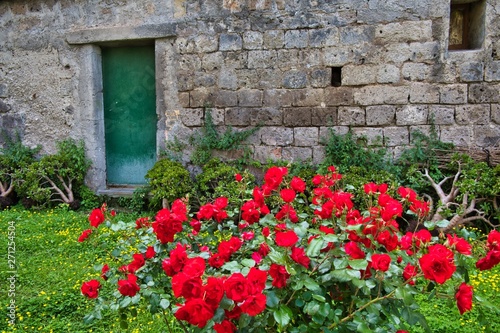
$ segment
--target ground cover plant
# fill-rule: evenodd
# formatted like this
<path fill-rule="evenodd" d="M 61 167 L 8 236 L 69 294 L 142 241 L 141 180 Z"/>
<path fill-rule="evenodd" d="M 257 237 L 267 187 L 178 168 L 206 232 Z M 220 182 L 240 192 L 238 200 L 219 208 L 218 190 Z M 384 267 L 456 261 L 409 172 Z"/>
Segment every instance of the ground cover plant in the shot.
<path fill-rule="evenodd" d="M 178 321 L 174 327 L 165 316 L 166 331 L 171 331 L 180 327 L 185 332 L 317 332 L 409 332 L 411 327 L 419 326 L 428 332 L 432 331 L 419 307 L 418 299 L 425 295 L 430 299 L 445 297 L 454 299 L 455 312 L 465 314 L 472 310 L 473 302 L 478 308 L 493 309 L 484 298 L 474 292 L 469 277 L 476 268 L 481 271 L 493 268 L 500 260 L 500 234 L 494 230 L 482 242 L 464 229 L 458 234 L 433 237 L 427 229 L 402 233 L 396 220 L 402 218 L 404 212 L 422 220 L 429 214 L 429 204 L 407 187 L 393 188 L 384 184 L 366 183 L 363 188 L 364 196 L 354 204 L 354 195 L 340 187 L 342 176 L 331 166 L 326 174 L 313 176 L 311 188 L 299 177 L 288 177 L 287 167 L 271 167 L 264 176 L 264 185 L 255 187 L 238 174 L 234 177 L 246 197 L 240 209 L 227 210 L 228 198 L 221 196 L 191 212 L 188 198 L 177 199 L 169 208 L 159 210 L 154 218 L 141 218 L 134 221 L 115 221 L 105 209 L 95 209 L 90 216 L 90 228 L 83 231 L 80 237 L 81 241 L 98 242 L 104 240 L 113 232 L 122 236 L 118 246 L 109 249 L 111 257 L 98 257 L 99 266 L 95 276 L 82 284 L 81 291 L 87 298 L 96 300 L 96 309 L 85 318 L 89 322 L 111 309 L 120 312 L 123 328 L 127 327 L 127 318 L 136 314 L 128 308 L 144 302 L 151 313 L 174 314 Z M 434 225 L 426 224 L 431 230 L 446 222 L 440 221 Z"/>

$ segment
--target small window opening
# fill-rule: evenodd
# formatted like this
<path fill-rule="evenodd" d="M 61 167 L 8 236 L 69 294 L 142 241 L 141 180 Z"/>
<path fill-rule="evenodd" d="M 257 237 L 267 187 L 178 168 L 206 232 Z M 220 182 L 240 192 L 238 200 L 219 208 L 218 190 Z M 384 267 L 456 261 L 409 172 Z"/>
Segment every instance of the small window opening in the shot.
<path fill-rule="evenodd" d="M 485 0 L 476 1 L 472 0 L 451 0 L 450 9 L 449 34 L 449 50 L 465 50 L 478 49 L 482 48 L 484 37 L 485 5 Z"/>
<path fill-rule="evenodd" d="M 342 82 L 342 67 L 332 67 L 331 85 L 335 87 L 337 87 L 341 86 Z"/>

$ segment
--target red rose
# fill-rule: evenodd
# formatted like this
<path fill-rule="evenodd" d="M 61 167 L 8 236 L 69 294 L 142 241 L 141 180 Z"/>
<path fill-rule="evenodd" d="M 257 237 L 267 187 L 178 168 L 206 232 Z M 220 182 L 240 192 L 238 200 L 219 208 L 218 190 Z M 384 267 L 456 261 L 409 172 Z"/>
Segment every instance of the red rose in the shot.
<path fill-rule="evenodd" d="M 182 272 L 177 274 L 173 276 L 172 281 L 172 288 L 175 297 L 183 297 L 186 299 L 198 298 L 202 296 L 203 290 L 202 281 L 200 277 L 193 277 L 186 274 Z"/>
<path fill-rule="evenodd" d="M 214 313 L 211 309 L 209 305 L 202 299 L 198 298 L 194 298 L 186 301 L 186 303 L 177 310 L 174 315 L 178 320 L 184 320 L 193 325 L 203 328 L 212 317 L 213 317 Z"/>
<path fill-rule="evenodd" d="M 272 285 L 273 286 L 277 288 L 283 288 L 286 286 L 287 280 L 290 276 L 290 275 L 286 270 L 285 266 L 280 265 L 273 263 L 272 263 L 269 270 L 269 275 L 273 278 Z"/>
<path fill-rule="evenodd" d="M 400 330 L 396 331 L 396 333 L 410 333 L 408 331 L 404 330 Z"/>
<path fill-rule="evenodd" d="M 305 181 L 300 178 L 296 176 L 294 176 L 291 181 L 290 185 L 293 190 L 300 193 L 304 192 L 306 188 L 306 184 Z"/>
<path fill-rule="evenodd" d="M 236 175 L 235 173 L 235 179 L 237 182 L 241 182 L 243 178 L 241 174 L 237 173 Z"/>
<path fill-rule="evenodd" d="M 149 218 L 150 217 L 141 217 L 136 220 L 136 229 L 144 228 L 148 228 L 151 226 L 151 222 Z"/>
<path fill-rule="evenodd" d="M 456 269 L 456 266 L 451 262 L 449 258 L 440 256 L 439 254 L 429 253 L 422 256 L 419 260 L 419 262 L 425 278 L 437 282 L 438 284 L 442 284 L 448 280 L 452 276 Z"/>
<path fill-rule="evenodd" d="M 296 223 L 299 221 L 298 216 L 292 205 L 289 204 L 285 204 L 281 209 L 275 216 L 277 220 L 282 221 L 284 217 L 285 218 L 289 218 L 292 223 Z"/>
<path fill-rule="evenodd" d="M 249 293 L 249 289 L 250 285 L 248 283 L 247 279 L 240 273 L 233 273 L 228 279 L 224 281 L 224 288 L 226 293 L 226 297 L 233 300 L 237 303 L 244 301 L 248 297 Z"/>
<path fill-rule="evenodd" d="M 377 239 L 376 237 L 377 242 L 384 246 L 387 250 L 387 251 L 391 252 L 397 248 L 399 243 L 397 234 L 393 234 L 388 230 L 384 230 L 378 234 Z"/>
<path fill-rule="evenodd" d="M 408 263 L 404 269 L 403 272 L 403 277 L 405 281 L 407 281 L 411 279 L 417 275 L 417 268 L 409 263 Z M 416 283 L 413 280 L 408 282 L 410 285 L 414 285 Z"/>
<path fill-rule="evenodd" d="M 129 296 L 131 297 L 135 296 L 140 289 L 140 288 L 137 284 L 137 277 L 133 274 L 129 274 L 126 280 L 118 280 L 118 289 L 121 294 L 125 296 Z"/>
<path fill-rule="evenodd" d="M 290 231 L 277 231 L 275 237 L 275 241 L 278 246 L 287 247 L 291 247 L 295 245 L 298 241 L 299 239 L 295 232 L 292 230 L 288 230 Z"/>
<path fill-rule="evenodd" d="M 156 253 L 153 246 L 149 246 L 146 251 L 145 254 L 146 259 L 149 259 L 153 258 L 156 254 Z"/>
<path fill-rule="evenodd" d="M 366 255 L 359 247 L 357 243 L 352 241 L 346 244 L 344 248 L 347 255 L 348 254 L 349 255 L 351 259 L 364 259 Z"/>
<path fill-rule="evenodd" d="M 269 168 L 264 176 L 264 181 L 267 186 L 268 190 L 269 191 L 265 191 L 269 193 L 274 189 L 278 188 L 282 181 L 284 176 L 288 173 L 288 169 L 285 167 L 280 167 L 274 166 L 270 168 Z"/>
<path fill-rule="evenodd" d="M 218 308 L 219 304 L 222 299 L 224 295 L 224 291 L 223 282 L 221 279 L 213 277 L 208 277 L 206 285 L 204 287 L 204 300 L 214 311 Z"/>
<path fill-rule="evenodd" d="M 294 190 L 292 189 L 283 189 L 280 191 L 280 195 L 284 202 L 289 203 L 293 202 L 296 196 L 296 194 Z"/>
<path fill-rule="evenodd" d="M 201 229 L 201 222 L 199 220 L 193 219 L 192 219 L 190 223 L 190 225 L 193 229 L 192 233 L 196 235 Z"/>
<path fill-rule="evenodd" d="M 373 254 L 371 258 L 372 266 L 375 270 L 383 271 L 384 272 L 388 270 L 391 262 L 391 257 L 387 254 Z"/>
<path fill-rule="evenodd" d="M 256 295 L 252 295 L 248 297 L 247 298 L 244 302 L 244 303 L 240 305 L 240 307 L 243 313 L 247 313 L 250 316 L 255 316 L 259 314 L 265 310 L 266 304 L 266 299 L 267 301 L 266 295 L 262 294 L 258 294 Z"/>
<path fill-rule="evenodd" d="M 428 250 L 430 254 L 434 254 L 440 257 L 450 259 L 448 260 L 453 260 L 454 254 L 452 251 L 443 245 L 441 244 L 434 244 L 428 248 Z"/>
<path fill-rule="evenodd" d="M 89 298 L 93 299 L 98 297 L 98 291 L 101 286 L 99 281 L 98 281 L 94 279 L 87 282 L 84 282 L 81 287 L 81 291 L 83 295 Z"/>
<path fill-rule="evenodd" d="M 101 270 L 101 278 L 105 280 L 109 279 L 108 278 L 107 273 L 108 273 L 110 269 L 108 265 L 106 264 L 104 264 Z"/>
<path fill-rule="evenodd" d="M 268 244 L 266 243 L 261 243 L 259 247 L 258 253 L 263 257 L 266 257 L 269 253 L 270 252 L 270 248 Z"/>
<path fill-rule="evenodd" d="M 227 261 L 225 257 L 218 253 L 213 253 L 208 260 L 209 265 L 214 268 L 219 268 L 223 266 Z"/>
<path fill-rule="evenodd" d="M 392 198 L 386 202 L 381 211 L 381 216 L 384 221 L 388 221 L 393 219 L 397 217 L 401 217 L 403 210 L 402 204 L 398 201 Z"/>
<path fill-rule="evenodd" d="M 214 214 L 214 207 L 212 204 L 208 203 L 200 207 L 200 209 L 196 217 L 200 220 L 208 220 L 212 218 Z"/>
<path fill-rule="evenodd" d="M 84 230 L 80 236 L 79 235 L 78 242 L 82 242 L 88 238 L 92 232 L 92 229 L 88 229 Z"/>
<path fill-rule="evenodd" d="M 471 310 L 472 306 L 473 288 L 473 287 L 466 284 L 467 283 L 462 283 L 459 287 L 459 288 L 455 296 L 456 302 L 457 302 L 457 306 L 461 315 L 466 312 L 470 310 Z"/>
<path fill-rule="evenodd" d="M 246 232 L 242 232 L 242 239 L 248 241 L 253 239 L 254 237 L 254 232 L 252 231 L 248 231 Z"/>
<path fill-rule="evenodd" d="M 496 230 L 492 230 L 488 235 L 487 240 L 487 244 L 490 250 L 495 251 L 500 251 L 500 232 Z"/>
<path fill-rule="evenodd" d="M 417 197 L 417 195 L 415 191 L 413 189 L 401 186 L 401 187 L 398 188 L 397 192 L 401 197 L 410 201 L 414 201 Z"/>
<path fill-rule="evenodd" d="M 214 324 L 214 327 L 213 327 L 216 332 L 217 333 L 234 333 L 237 329 L 235 325 L 230 321 L 229 320 L 225 320 L 220 323 L 218 323 Z"/>
<path fill-rule="evenodd" d="M 252 267 L 249 272 L 247 276 L 247 280 L 249 285 L 249 293 L 254 295 L 260 293 L 265 289 L 265 285 L 267 278 L 267 272 L 254 267 Z"/>
<path fill-rule="evenodd" d="M 416 244 L 419 248 L 421 244 L 422 243 L 429 243 L 431 240 L 432 236 L 430 232 L 426 229 L 421 229 L 414 234 L 414 238 L 418 239 L 417 240 Z"/>
<path fill-rule="evenodd" d="M 101 209 L 99 209 L 95 208 L 97 209 L 92 210 L 88 218 L 89 221 L 91 226 L 97 228 L 100 224 L 104 222 L 105 218 L 103 213 Z"/>
<path fill-rule="evenodd" d="M 472 251 L 472 247 L 466 240 L 455 235 L 453 235 L 447 234 L 447 240 L 445 244 L 450 247 L 453 248 L 459 253 L 466 255 L 471 255 Z"/>
<path fill-rule="evenodd" d="M 182 270 L 184 273 L 191 277 L 200 277 L 204 274 L 206 266 L 205 264 L 205 260 L 203 258 L 199 257 L 193 257 L 195 258 L 191 258 L 187 259 Z"/>
<path fill-rule="evenodd" d="M 372 182 L 370 183 L 364 184 L 364 192 L 369 195 L 372 194 L 376 193 L 378 189 L 378 185 Z"/>
<path fill-rule="evenodd" d="M 485 257 L 481 259 L 476 263 L 476 267 L 481 270 L 488 270 L 500 263 L 500 251 L 489 251 Z"/>
<path fill-rule="evenodd" d="M 295 247 L 293 247 L 292 250 L 291 258 L 297 263 L 303 266 L 307 269 L 309 266 L 310 262 L 310 258 L 306 256 L 305 252 L 303 248 Z"/>

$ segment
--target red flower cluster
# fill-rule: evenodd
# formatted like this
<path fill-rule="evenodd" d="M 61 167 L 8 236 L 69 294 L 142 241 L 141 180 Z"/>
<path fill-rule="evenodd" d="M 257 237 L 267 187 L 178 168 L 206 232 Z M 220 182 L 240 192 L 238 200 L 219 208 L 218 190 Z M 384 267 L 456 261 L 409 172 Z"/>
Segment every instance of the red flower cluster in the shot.
<path fill-rule="evenodd" d="M 456 267 L 454 263 L 454 255 L 452 251 L 444 246 L 440 244 L 436 244 L 428 247 L 428 253 L 423 255 L 419 260 L 419 263 L 422 270 L 425 278 L 435 282 L 439 284 L 442 284 L 448 280 L 453 274 L 456 270 Z"/>
<path fill-rule="evenodd" d="M 128 296 L 132 297 L 135 296 L 140 289 L 139 285 L 137 283 L 137 276 L 133 274 L 128 274 L 127 279 L 118 280 L 118 291 L 124 296 Z"/>
<path fill-rule="evenodd" d="M 253 191 L 253 200 L 250 200 L 244 203 L 241 209 L 242 213 L 242 219 L 249 224 L 253 224 L 259 221 L 261 215 L 265 215 L 271 213 L 264 201 L 264 192 L 256 186 Z"/>
<path fill-rule="evenodd" d="M 228 262 L 232 254 L 239 250 L 243 242 L 237 237 L 233 237 L 227 241 L 221 241 L 218 246 L 218 252 L 211 255 L 208 261 L 211 266 L 215 268 L 219 268 L 227 262 Z"/>
<path fill-rule="evenodd" d="M 486 257 L 482 258 L 476 263 L 476 267 L 481 270 L 488 270 L 500 263 L 500 232 L 496 231 L 497 230 L 492 230 L 489 234 L 487 238 L 487 243 L 488 251 Z"/>
<path fill-rule="evenodd" d="M 81 291 L 83 295 L 89 298 L 93 299 L 98 297 L 98 291 L 101 286 L 99 281 L 98 281 L 94 279 L 87 282 L 84 282 L 81 287 Z"/>
<path fill-rule="evenodd" d="M 92 227 L 96 228 L 102 223 L 105 221 L 104 211 L 103 209 L 104 205 L 101 209 L 97 208 L 93 210 L 92 211 L 90 214 L 88 219 Z"/>
<path fill-rule="evenodd" d="M 88 229 L 84 230 L 80 236 L 79 235 L 78 242 L 82 242 L 86 240 L 90 235 L 92 233 L 92 229 Z"/>
<path fill-rule="evenodd" d="M 159 241 L 163 244 L 173 242 L 175 234 L 179 233 L 183 228 L 182 223 L 187 221 L 187 210 L 185 205 L 182 201 L 178 199 L 173 202 L 171 210 L 165 208 L 159 211 L 155 216 L 155 220 L 152 224 L 153 229 Z"/>
<path fill-rule="evenodd" d="M 224 197 L 219 197 L 221 198 L 217 198 L 213 204 L 209 203 L 205 205 L 201 206 L 199 211 L 197 214 L 197 218 L 200 220 L 204 219 L 209 220 L 213 218 L 219 223 L 228 217 L 227 213 L 224 209 L 228 206 L 228 199 Z"/>

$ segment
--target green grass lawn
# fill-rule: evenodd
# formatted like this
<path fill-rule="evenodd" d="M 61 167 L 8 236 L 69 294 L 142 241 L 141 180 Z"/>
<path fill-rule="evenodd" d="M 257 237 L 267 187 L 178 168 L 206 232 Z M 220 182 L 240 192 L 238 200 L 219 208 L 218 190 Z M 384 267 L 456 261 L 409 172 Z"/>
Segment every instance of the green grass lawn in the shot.
<path fill-rule="evenodd" d="M 168 332 L 161 318 L 153 316 L 143 309 L 138 309 L 137 317 L 129 319 L 129 329 L 122 329 L 117 313 L 105 313 L 102 320 L 87 324 L 83 322 L 83 317 L 93 309 L 93 301 L 82 296 L 80 290 L 81 282 L 99 277 L 93 266 L 104 264 L 95 260 L 99 257 L 106 257 L 106 249 L 88 242 L 78 243 L 77 239 L 81 232 L 88 227 L 87 214 L 59 209 L 44 211 L 27 211 L 16 207 L 9 210 L 0 212 L 0 245 L 2 256 L 0 263 L 0 333 L 11 332 Z M 500 332 L 500 320 L 498 314 L 500 303 L 500 270 L 498 267 L 490 271 L 470 275 L 476 294 L 490 301 L 491 307 L 474 307 L 472 311 L 460 316 L 453 300 L 446 301 L 434 299 L 429 301 L 425 297 L 419 300 L 424 314 L 428 317 L 429 323 L 434 332 Z M 15 325 L 9 325 L 9 303 L 15 299 Z M 13 275 L 14 270 L 16 274 L 15 290 L 10 290 L 9 278 Z M 17 266 L 12 270 L 8 256 L 9 251 Z M 9 248 L 9 242 L 15 242 L 15 251 Z M 413 327 L 411 332 L 424 332 L 418 327 Z M 9 233 L 9 227 L 16 234 Z M 129 215 L 128 220 L 136 217 Z"/>

